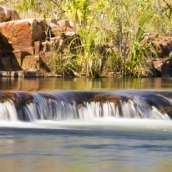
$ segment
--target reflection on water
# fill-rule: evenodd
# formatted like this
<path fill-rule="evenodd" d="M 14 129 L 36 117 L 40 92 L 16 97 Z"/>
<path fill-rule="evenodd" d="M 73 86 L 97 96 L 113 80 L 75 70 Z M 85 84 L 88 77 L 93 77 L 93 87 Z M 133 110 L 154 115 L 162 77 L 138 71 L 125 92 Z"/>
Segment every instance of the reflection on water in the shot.
<path fill-rule="evenodd" d="M 68 130 L 24 129 L 22 130 L 5 128 L 0 130 L 0 163 L 4 165 L 1 166 L 1 171 L 22 172 L 82 172 L 103 172 L 107 171 L 128 172 L 138 171 L 145 172 L 157 172 L 172 171 L 172 155 L 171 153 L 172 147 L 171 143 L 172 139 L 172 134 L 167 132 L 161 133 L 156 132 L 128 131 L 116 130 L 107 126 L 104 128 L 86 126 L 85 130 L 75 129 Z"/>
<path fill-rule="evenodd" d="M 132 78 L 134 79 L 128 78 L 103 78 L 99 79 L 77 78 L 29 78 L 0 78 L 0 90 L 11 90 L 34 91 L 38 91 L 42 90 L 46 91 L 61 90 L 89 90 L 87 91 L 96 90 L 102 90 L 110 91 L 118 89 L 171 89 L 172 81 L 172 79 L 168 78 Z"/>

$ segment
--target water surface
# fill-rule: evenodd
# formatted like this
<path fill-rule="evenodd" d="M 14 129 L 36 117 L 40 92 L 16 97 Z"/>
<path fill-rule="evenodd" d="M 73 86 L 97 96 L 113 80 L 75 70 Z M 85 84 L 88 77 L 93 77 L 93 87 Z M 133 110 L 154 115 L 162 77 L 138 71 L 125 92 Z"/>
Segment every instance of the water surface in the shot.
<path fill-rule="evenodd" d="M 158 121 L 154 122 L 147 120 L 146 124 L 141 121 L 124 120 L 114 121 L 105 119 L 105 121 L 69 121 L 57 122 L 45 121 L 41 123 L 34 123 L 24 127 L 19 123 L 13 123 L 11 127 L 7 125 L 1 128 L 0 133 L 0 161 L 3 166 L 1 167 L 1 171 L 26 172 L 34 171 L 45 172 L 49 171 L 54 172 L 59 171 L 61 172 L 66 171 L 68 172 L 93 171 L 97 172 L 102 171 L 119 171 L 123 172 L 127 171 L 160 171 L 158 172 L 169 171 L 172 169 L 172 156 L 171 152 L 172 148 L 171 141 L 172 143 L 172 126 L 168 123 L 160 123 L 163 121 Z"/>
<path fill-rule="evenodd" d="M 157 172 L 172 171 L 172 124 L 171 120 L 167 120 L 129 119 L 100 118 L 102 119 L 63 120 L 55 121 L 47 120 L 28 122 L 10 121 L 0 121 L 0 165 L 1 163 L 0 171 L 17 172 L 92 172 L 140 172 Z M 141 79 L 135 79 L 107 78 L 91 80 L 90 79 L 52 78 L 23 79 L 21 78 L 0 78 L 0 91 L 26 91 L 37 92 L 46 91 L 51 92 L 55 91 L 70 90 L 103 91 L 110 91 L 132 89 L 143 90 L 171 90 L 172 79 L 167 79 L 155 78 L 149 79 L 145 78 Z"/>
<path fill-rule="evenodd" d="M 5 78 L 0 78 L 0 90 L 15 90 L 20 91 L 18 90 L 27 91 L 45 91 L 66 90 L 82 90 L 93 91 L 97 90 L 106 91 L 110 91 L 128 89 L 157 89 L 155 90 L 164 89 L 168 89 L 168 90 L 172 88 L 172 79 L 170 78 L 132 78 L 134 79 L 128 78 L 102 78 L 98 79 L 78 78 L 10 78 L 6 77 L 8 78 L 3 77 Z"/>

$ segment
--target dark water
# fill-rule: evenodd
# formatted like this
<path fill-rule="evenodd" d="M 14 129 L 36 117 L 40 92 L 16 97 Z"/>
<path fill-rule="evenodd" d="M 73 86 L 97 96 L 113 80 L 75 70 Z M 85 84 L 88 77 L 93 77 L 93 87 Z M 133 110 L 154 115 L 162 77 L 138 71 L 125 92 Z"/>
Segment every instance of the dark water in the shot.
<path fill-rule="evenodd" d="M 106 118 L 102 119 L 73 120 L 49 121 L 21 122 L 12 122 L 0 121 L 0 171 L 15 172 L 103 172 L 107 171 L 111 172 L 146 172 L 157 172 L 172 171 L 172 122 L 170 121 L 136 119 L 117 119 Z M 86 79 L 60 79 L 52 78 L 30 79 L 20 79 L 0 78 L 0 90 L 27 91 L 45 91 L 78 90 L 85 90 L 94 91 L 92 90 L 106 91 L 130 89 L 146 89 L 171 90 L 172 86 L 172 79 L 162 79 L 158 78 L 154 79 L 115 79 L 111 78 L 107 79 L 92 80 Z"/>

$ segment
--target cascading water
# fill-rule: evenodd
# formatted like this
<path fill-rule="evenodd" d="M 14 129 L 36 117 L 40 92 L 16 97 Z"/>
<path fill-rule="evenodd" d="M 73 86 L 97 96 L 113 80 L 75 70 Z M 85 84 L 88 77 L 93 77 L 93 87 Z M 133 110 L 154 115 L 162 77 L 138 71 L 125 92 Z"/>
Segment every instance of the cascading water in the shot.
<path fill-rule="evenodd" d="M 44 93 L 33 93 L 33 94 L 25 92 L 0 92 L 0 120 L 13 121 L 24 121 L 47 120 L 54 120 L 77 119 L 89 119 L 110 117 L 117 118 L 133 118 L 160 119 L 167 120 L 171 119 L 172 115 L 172 100 L 171 98 L 172 92 L 162 92 L 154 91 L 150 92 L 142 91 L 127 91 L 123 92 L 66 92 Z"/>

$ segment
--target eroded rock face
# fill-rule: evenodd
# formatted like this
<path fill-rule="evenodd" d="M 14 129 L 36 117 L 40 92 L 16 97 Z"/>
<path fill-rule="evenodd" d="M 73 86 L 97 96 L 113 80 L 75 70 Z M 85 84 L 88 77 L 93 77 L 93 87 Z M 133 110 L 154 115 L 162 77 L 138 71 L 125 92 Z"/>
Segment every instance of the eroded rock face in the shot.
<path fill-rule="evenodd" d="M 66 20 L 62 20 L 58 21 L 54 19 L 25 19 L 21 20 L 11 21 L 0 23 L 0 44 L 3 46 L 0 46 L 0 70 L 10 71 L 14 69 L 11 58 L 10 59 L 9 54 L 13 53 L 19 65 L 23 70 L 28 71 L 39 71 L 42 67 L 45 72 L 50 71 L 47 67 L 45 58 L 42 59 L 42 57 L 46 57 L 51 50 L 58 48 L 63 49 L 63 45 L 67 43 L 63 39 L 72 40 L 76 33 L 75 29 L 71 26 L 70 22 Z M 2 58 L 7 57 L 7 53 L 9 58 Z M 41 55 L 44 54 L 44 56 Z"/>
<path fill-rule="evenodd" d="M 34 54 L 33 45 L 35 41 L 43 39 L 42 40 L 46 39 L 45 38 L 45 22 L 43 21 L 39 21 L 35 19 L 23 19 L 25 20 L 9 21 L 11 22 L 0 23 L 0 30 L 1 34 L 5 37 L 7 41 L 11 46 L 14 50 L 21 50 L 26 52 L 29 54 Z"/>
<path fill-rule="evenodd" d="M 35 59 L 35 46 L 36 48 L 36 54 L 38 54 L 40 50 L 40 47 L 35 45 L 34 43 L 38 40 L 45 40 L 45 21 L 43 20 L 30 19 L 26 19 L 24 20 L 10 21 L 8 22 L 0 23 L 0 45 L 1 43 L 0 50 L 0 70 L 9 71 L 21 70 L 21 68 L 24 64 L 26 70 L 30 70 L 30 68 L 34 68 L 33 67 L 37 61 L 33 60 Z M 30 55 L 33 56 L 30 61 L 28 64 L 28 58 L 24 57 Z M 15 58 L 15 63 L 14 61 Z"/>

